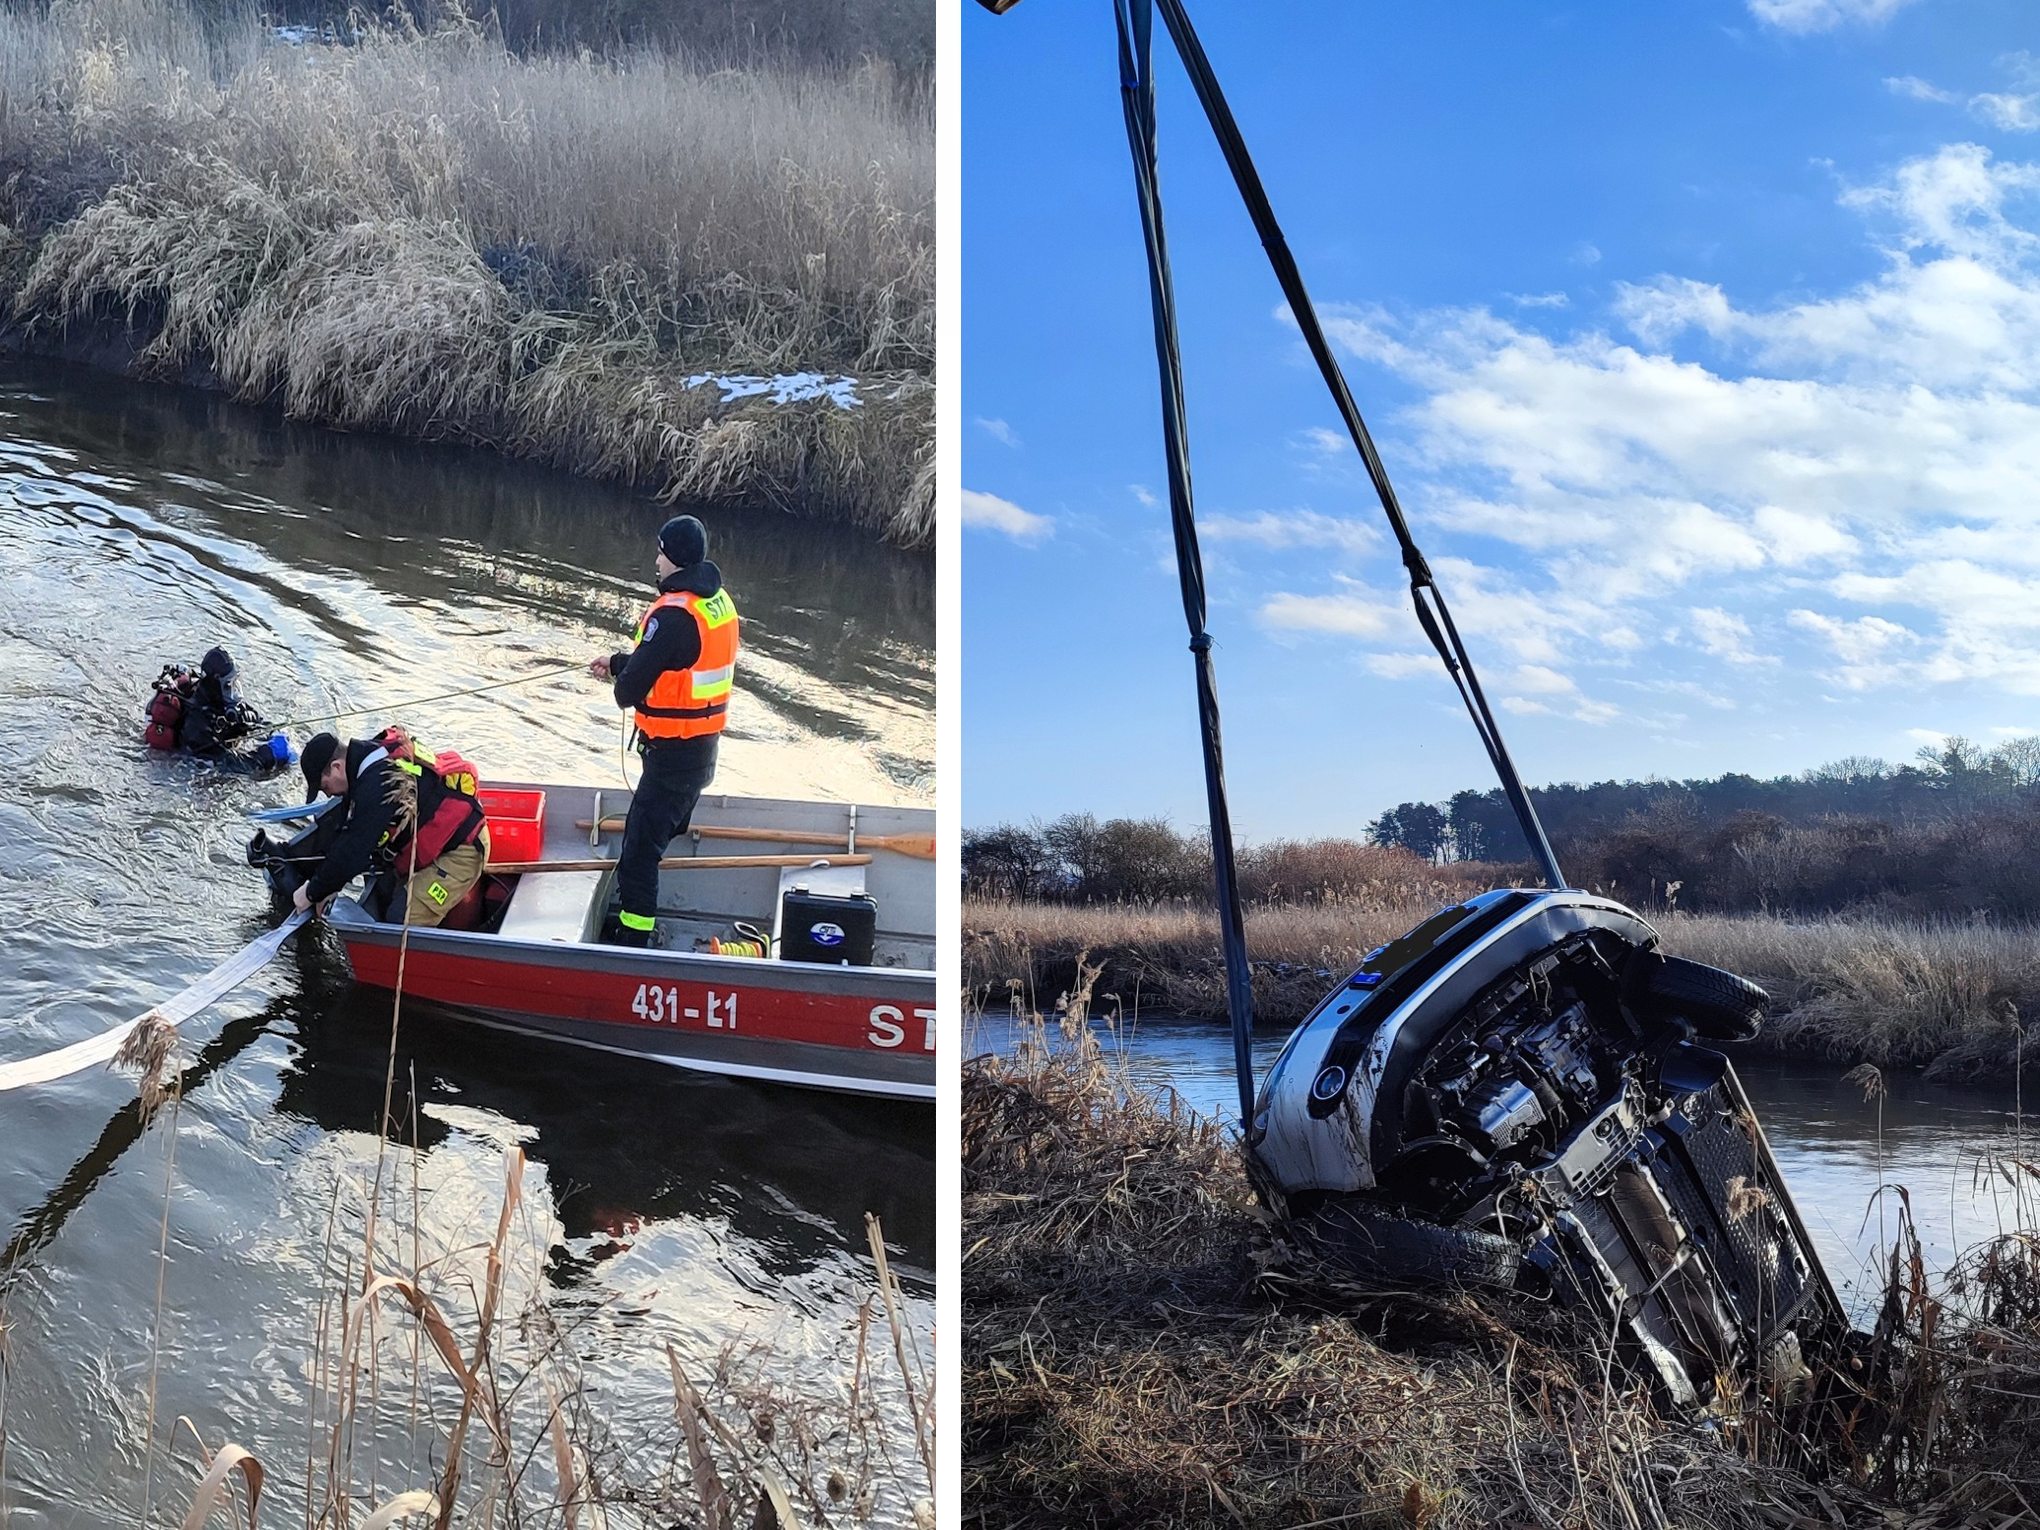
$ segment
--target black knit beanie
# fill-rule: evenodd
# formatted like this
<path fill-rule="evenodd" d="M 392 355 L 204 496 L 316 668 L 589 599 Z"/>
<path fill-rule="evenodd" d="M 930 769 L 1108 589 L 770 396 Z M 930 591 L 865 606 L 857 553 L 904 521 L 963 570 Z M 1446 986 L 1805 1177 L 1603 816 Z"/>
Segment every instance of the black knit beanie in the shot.
<path fill-rule="evenodd" d="M 662 527 L 659 534 L 659 546 L 664 555 L 678 568 L 688 568 L 706 559 L 708 544 L 706 531 L 702 522 L 691 515 L 681 515 L 668 520 Z"/>

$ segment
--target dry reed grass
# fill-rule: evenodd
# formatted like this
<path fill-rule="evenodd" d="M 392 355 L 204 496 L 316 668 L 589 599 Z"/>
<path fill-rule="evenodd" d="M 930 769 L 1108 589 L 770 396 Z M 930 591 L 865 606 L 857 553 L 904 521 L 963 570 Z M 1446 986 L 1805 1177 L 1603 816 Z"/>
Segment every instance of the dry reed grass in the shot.
<path fill-rule="evenodd" d="M 900 1316 L 897 1281 L 883 1260 L 883 1231 L 871 1220 L 874 1280 L 849 1373 L 839 1388 L 792 1389 L 760 1379 L 762 1354 L 728 1345 L 707 1373 L 693 1372 L 668 1345 L 659 1361 L 674 1378 L 673 1436 L 616 1440 L 578 1360 L 593 1312 L 566 1321 L 550 1302 L 543 1267 L 548 1240 L 526 1224 L 523 1153 L 511 1148 L 491 1229 L 484 1204 L 435 1209 L 416 1185 L 388 1184 L 380 1212 L 367 1167 L 337 1179 L 326 1231 L 327 1275 L 302 1363 L 310 1384 L 302 1462 L 262 1461 L 234 1442 L 204 1447 L 187 1469 L 198 1485 L 182 1491 L 162 1484 L 181 1469 L 169 1459 L 191 1421 L 180 1418 L 165 1441 L 149 1407 L 151 1441 L 142 1445 L 155 1479 L 154 1504 L 190 1497 L 183 1523 L 195 1530 L 238 1488 L 241 1520 L 260 1530 L 263 1484 L 292 1469 L 310 1530 L 369 1530 L 399 1517 L 521 1526 L 702 1526 L 860 1524 L 927 1516 L 925 1495 L 932 1492 L 934 1399 L 918 1341 Z M 910 1400 L 907 1421 L 876 1401 L 880 1368 L 894 1366 Z M 7 1388 L 0 1380 L 0 1442 L 6 1439 Z M 389 1480 L 407 1461 L 417 1476 L 408 1482 Z"/>
<path fill-rule="evenodd" d="M 1876 1522 L 1870 1498 L 1844 1480 L 1814 1482 L 1777 1463 L 1749 1420 L 1708 1431 L 1664 1422 L 1595 1340 L 1529 1304 L 1477 1303 L 1466 1294 L 1369 1291 L 1298 1254 L 1258 1208 L 1231 1143 L 1169 1094 L 1136 1090 L 1105 1061 L 1085 1030 L 1051 1052 L 1039 1033 L 1014 1056 L 969 1063 L 963 1091 L 964 1497 L 974 1523 L 1012 1527 L 1066 1525 L 1777 1526 Z"/>
<path fill-rule="evenodd" d="M 2024 1015 L 2040 1015 L 2040 944 L 2028 930 L 2000 925 L 1839 916 L 1795 918 L 1682 914 L 1652 915 L 1670 951 L 1747 975 L 1771 990 L 1775 1011 L 1758 1046 L 1855 1063 L 1921 1068 L 1945 1081 L 2000 1077 L 2040 1054 L 2040 1038 Z M 1030 1005 L 1047 1007 L 1074 982 L 1078 952 L 1092 953 L 1104 969 L 1099 984 L 1125 1007 L 1214 1016 L 1225 1013 L 1223 971 L 1214 916 L 1205 908 L 1175 904 L 1073 905 L 965 900 L 965 981 L 978 1003 L 1004 1007 L 1009 986 L 1016 983 Z M 1463 891 L 1385 889 L 1373 897 L 1256 906 L 1246 913 L 1257 1019 L 1273 1024 L 1295 1023 L 1368 950 L 1409 928 Z"/>
<path fill-rule="evenodd" d="M 932 538 L 933 103 L 875 64 L 850 77 L 708 68 L 657 54 L 515 58 L 474 26 L 436 35 L 369 29 L 350 47 L 284 47 L 247 17 L 208 26 L 184 0 L 59 0 L 0 16 L 0 298 L 34 344 L 59 345 L 65 326 L 132 332 L 143 372 L 208 381 L 325 423 L 485 444 L 582 472 L 647 486 L 669 500 L 760 499 L 796 512 L 850 519 L 914 546 Z M 725 398 L 708 373 L 855 373 L 860 405 Z"/>

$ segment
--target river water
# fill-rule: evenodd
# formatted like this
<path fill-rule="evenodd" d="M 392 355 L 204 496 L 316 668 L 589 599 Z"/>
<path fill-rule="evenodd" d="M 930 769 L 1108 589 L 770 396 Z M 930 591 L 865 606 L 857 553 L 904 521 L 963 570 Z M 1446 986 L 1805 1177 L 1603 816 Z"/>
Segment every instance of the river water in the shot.
<path fill-rule="evenodd" d="M 506 1313 L 544 1303 L 565 1334 L 600 1472 L 641 1480 L 675 1439 L 667 1344 L 700 1382 L 732 1351 L 735 1371 L 841 1407 L 872 1282 L 863 1214 L 879 1213 L 921 1345 L 933 1354 L 934 1115 L 922 1109 L 649 1070 L 406 1011 L 395 1049 L 393 1112 L 416 1147 L 387 1152 L 377 1131 L 391 1059 L 389 999 L 353 989 L 336 947 L 314 935 L 185 1029 L 182 1103 L 143 1119 L 129 1079 L 95 1070 L 0 1101 L 0 1524 L 134 1525 L 148 1474 L 160 1522 L 191 1501 L 190 1436 L 165 1466 L 172 1420 L 187 1415 L 210 1447 L 232 1438 L 269 1463 L 263 1521 L 304 1522 L 306 1460 L 327 1450 L 312 1398 L 329 1383 L 338 1292 L 358 1277 L 365 1208 L 380 1171 L 384 1262 L 407 1254 L 472 1315 L 460 1276 L 494 1234 L 510 1146 L 528 1155 L 509 1243 Z M 375 708 L 341 726 L 359 735 L 399 719 L 432 745 L 457 744 L 488 778 L 619 782 L 620 722 L 604 686 L 578 673 L 421 707 L 398 702 L 531 675 L 621 647 L 648 598 L 659 507 L 638 497 L 459 449 L 419 447 L 313 429 L 193 391 L 137 385 L 52 364 L 0 359 L 0 1062 L 83 1039 L 169 995 L 263 929 L 264 897 L 241 859 L 246 807 L 302 798 L 297 772 L 267 784 L 148 754 L 138 740 L 150 678 L 223 642 L 241 663 L 246 693 L 274 720 Z M 716 786 L 733 792 L 928 805 L 934 800 L 932 568 L 839 527 L 721 509 L 705 512 L 715 556 L 746 617 L 746 650 Z M 349 1449 L 365 1492 L 430 1485 L 433 1432 L 388 1425 Z M 900 1423 L 899 1385 L 881 1317 L 860 1392 Z M 880 1485 L 877 1522 L 900 1522 L 918 1493 L 911 1443 Z M 155 1463 L 142 1461 L 153 1374 Z"/>
<path fill-rule="evenodd" d="M 1902 1188 L 1929 1267 L 1943 1272 L 1958 1255 L 2002 1231 L 2036 1227 L 2040 1209 L 1987 1167 L 1990 1155 L 2032 1157 L 2032 1128 L 2020 1119 L 2020 1101 L 1998 1092 L 1927 1085 L 1914 1075 L 1888 1074 L 1881 1106 L 1841 1078 L 1844 1068 L 1742 1054 L 1735 1065 L 1822 1258 L 1845 1300 L 1860 1311 L 1881 1292 L 1882 1253 L 1895 1235 L 1902 1205 L 1895 1189 L 1878 1196 L 1879 1184 Z M 1236 1121 L 1238 1106 L 1230 1033 L 1222 1023 L 1145 1015 L 1121 1037 L 1098 1024 L 1100 1041 L 1124 1058 L 1131 1078 L 1145 1085 L 1170 1085 L 1195 1110 Z M 1288 1031 L 1257 1032 L 1253 1048 L 1258 1079 L 1277 1058 Z"/>

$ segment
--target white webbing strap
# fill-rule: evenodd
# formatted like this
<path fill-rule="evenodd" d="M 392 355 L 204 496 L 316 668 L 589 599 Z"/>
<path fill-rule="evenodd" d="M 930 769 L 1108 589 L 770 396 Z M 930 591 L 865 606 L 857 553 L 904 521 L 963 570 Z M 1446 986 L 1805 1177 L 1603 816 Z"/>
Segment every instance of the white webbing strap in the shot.
<path fill-rule="evenodd" d="M 132 1030 L 153 1014 L 174 1027 L 195 1015 L 269 963 L 279 952 L 284 944 L 310 918 L 309 912 L 295 911 L 277 928 L 249 943 L 175 996 L 147 1012 L 98 1035 L 63 1048 L 0 1065 L 0 1092 L 46 1083 L 113 1059 Z"/>

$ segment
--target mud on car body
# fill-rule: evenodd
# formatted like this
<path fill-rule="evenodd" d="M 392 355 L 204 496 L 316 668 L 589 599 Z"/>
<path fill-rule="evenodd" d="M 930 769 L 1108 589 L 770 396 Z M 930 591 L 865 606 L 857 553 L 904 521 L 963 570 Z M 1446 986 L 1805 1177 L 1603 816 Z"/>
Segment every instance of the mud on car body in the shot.
<path fill-rule="evenodd" d="M 1514 1288 L 1589 1312 L 1650 1377 L 1665 1403 L 1697 1413 L 1728 1405 L 1739 1384 L 1791 1389 L 1808 1374 L 1807 1357 L 1830 1349 L 1849 1332 L 1844 1310 L 1820 1264 L 1729 1059 L 1706 1042 L 1748 1040 L 1762 1022 L 1764 991 L 1734 975 L 1658 952 L 1658 932 L 1627 907 L 1579 891 L 1496 890 L 1450 907 L 1376 952 L 1293 1033 L 1259 1093 L 1249 1139 L 1251 1169 L 1263 1194 L 1309 1241 L 1373 1279 Z"/>

